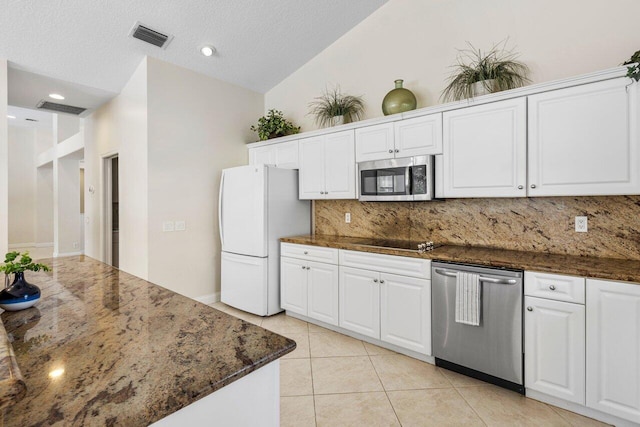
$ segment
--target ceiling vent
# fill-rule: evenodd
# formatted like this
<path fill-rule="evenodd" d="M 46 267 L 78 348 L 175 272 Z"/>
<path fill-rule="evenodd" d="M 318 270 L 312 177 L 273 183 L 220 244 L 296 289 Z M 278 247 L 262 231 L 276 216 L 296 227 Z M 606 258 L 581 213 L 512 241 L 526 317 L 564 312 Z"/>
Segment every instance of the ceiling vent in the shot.
<path fill-rule="evenodd" d="M 131 30 L 129 34 L 132 37 L 153 45 L 164 49 L 169 44 L 173 37 L 173 36 L 164 34 L 147 26 L 140 23 L 141 22 L 136 22 Z"/>
<path fill-rule="evenodd" d="M 56 103 L 43 100 L 38 103 L 37 108 L 42 109 L 48 110 L 75 115 L 79 115 L 85 111 L 86 111 L 86 108 L 79 107 Z"/>
<path fill-rule="evenodd" d="M 40 120 L 29 118 L 25 118 L 26 121 L 34 122 L 38 122 Z"/>

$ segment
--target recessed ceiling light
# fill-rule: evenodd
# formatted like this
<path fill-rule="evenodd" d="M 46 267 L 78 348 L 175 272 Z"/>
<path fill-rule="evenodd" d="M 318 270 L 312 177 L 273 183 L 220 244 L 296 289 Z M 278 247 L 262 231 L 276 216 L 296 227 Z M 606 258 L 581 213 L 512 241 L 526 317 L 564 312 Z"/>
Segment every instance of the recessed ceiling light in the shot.
<path fill-rule="evenodd" d="M 7 118 L 12 119 L 16 119 L 16 116 L 11 115 L 7 115 Z"/>
<path fill-rule="evenodd" d="M 212 46 L 207 45 L 200 48 L 200 50 L 201 54 L 207 57 L 209 57 L 213 55 L 216 51 L 216 49 Z"/>
<path fill-rule="evenodd" d="M 59 94 L 55 93 L 51 93 L 50 95 L 49 93 L 49 97 L 58 100 L 64 100 L 65 98 L 65 97 Z"/>

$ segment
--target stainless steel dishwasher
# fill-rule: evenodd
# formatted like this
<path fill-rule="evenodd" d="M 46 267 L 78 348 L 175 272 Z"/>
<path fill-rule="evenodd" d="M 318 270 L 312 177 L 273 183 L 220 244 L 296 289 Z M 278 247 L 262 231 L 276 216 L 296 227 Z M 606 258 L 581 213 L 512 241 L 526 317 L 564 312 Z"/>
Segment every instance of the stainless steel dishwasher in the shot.
<path fill-rule="evenodd" d="M 523 272 L 441 262 L 432 262 L 432 342 L 433 354 L 436 359 L 436 365 L 468 375 L 524 394 L 523 375 L 522 311 L 523 295 Z M 479 274 L 481 293 L 481 316 L 479 327 L 455 322 L 456 295 L 456 283 L 459 271 Z"/>

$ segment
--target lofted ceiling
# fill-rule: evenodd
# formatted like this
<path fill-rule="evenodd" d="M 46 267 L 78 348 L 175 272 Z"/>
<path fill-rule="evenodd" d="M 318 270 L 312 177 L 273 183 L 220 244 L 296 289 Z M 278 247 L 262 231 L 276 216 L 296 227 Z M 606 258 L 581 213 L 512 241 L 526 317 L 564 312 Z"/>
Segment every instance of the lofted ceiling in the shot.
<path fill-rule="evenodd" d="M 323 50 L 384 4 L 387 0 L 198 0 L 0 0 L 0 58 L 8 58 L 10 66 L 10 104 L 34 108 L 24 103 L 47 95 L 34 92 L 33 81 L 39 89 L 44 78 L 51 78 L 53 83 L 68 82 L 70 91 L 77 95 L 88 94 L 92 98 L 85 101 L 98 105 L 121 90 L 145 54 L 232 83 L 263 93 L 267 91 Z M 164 50 L 128 36 L 136 21 L 175 37 Z M 199 48 L 207 43 L 218 49 L 214 57 L 206 58 L 199 53 Z"/>

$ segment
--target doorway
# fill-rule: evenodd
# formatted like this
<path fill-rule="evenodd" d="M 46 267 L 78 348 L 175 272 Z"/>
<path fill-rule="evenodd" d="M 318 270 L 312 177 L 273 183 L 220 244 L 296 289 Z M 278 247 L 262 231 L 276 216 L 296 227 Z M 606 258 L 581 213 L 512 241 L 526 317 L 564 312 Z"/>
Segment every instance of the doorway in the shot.
<path fill-rule="evenodd" d="M 118 154 L 107 157 L 103 157 L 104 183 L 104 202 L 103 217 L 105 218 L 104 237 L 104 262 L 118 268 L 119 266 L 119 179 Z"/>

